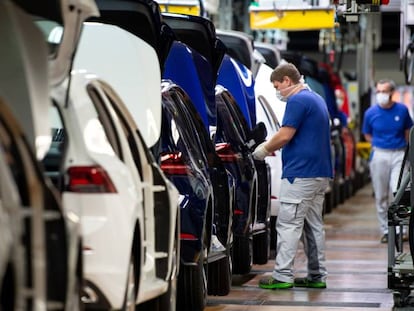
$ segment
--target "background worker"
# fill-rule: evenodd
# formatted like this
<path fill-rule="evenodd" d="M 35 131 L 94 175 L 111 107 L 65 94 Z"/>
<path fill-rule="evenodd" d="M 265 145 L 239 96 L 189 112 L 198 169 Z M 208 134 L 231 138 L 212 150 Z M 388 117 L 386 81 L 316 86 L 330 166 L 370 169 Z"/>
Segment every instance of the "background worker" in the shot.
<path fill-rule="evenodd" d="M 376 87 L 376 104 L 367 109 L 364 114 L 362 131 L 366 140 L 371 143 L 372 150 L 369 164 L 372 183 L 373 187 L 380 230 L 383 235 L 381 239 L 382 243 L 388 243 L 388 217 L 387 213 L 391 198 L 390 193 L 397 191 L 397 185 L 406 146 L 408 141 L 409 131 L 413 123 L 406 106 L 400 103 L 397 103 L 392 100 L 392 95 L 396 87 L 393 80 L 384 79 L 377 82 Z"/>
<path fill-rule="evenodd" d="M 342 127 L 345 128 L 347 127 L 348 123 L 348 117 L 342 110 L 342 108 L 344 104 L 345 99 L 345 95 L 344 90 L 338 88 L 338 89 L 335 90 L 335 97 L 337 106 L 338 114 L 337 116 L 341 122 Z"/>
<path fill-rule="evenodd" d="M 277 239 L 277 251 L 275 267 L 271 276 L 261 279 L 259 283 L 260 288 L 273 289 L 289 288 L 295 286 L 326 288 L 327 271 L 325 265 L 325 235 L 322 215 L 324 196 L 329 180 L 333 176 L 331 160 L 330 137 L 329 114 L 324 99 L 301 82 L 301 75 L 295 66 L 290 63 L 282 63 L 272 73 L 270 79 L 277 91 L 278 97 L 287 102 L 281 129 L 270 140 L 259 145 L 253 153 L 253 157 L 261 160 L 276 150 L 283 147 L 282 158 L 283 168 L 280 195 L 280 207 L 276 223 Z M 301 238 L 308 261 L 308 275 L 304 278 L 294 278 L 293 267 L 294 260 Z"/>

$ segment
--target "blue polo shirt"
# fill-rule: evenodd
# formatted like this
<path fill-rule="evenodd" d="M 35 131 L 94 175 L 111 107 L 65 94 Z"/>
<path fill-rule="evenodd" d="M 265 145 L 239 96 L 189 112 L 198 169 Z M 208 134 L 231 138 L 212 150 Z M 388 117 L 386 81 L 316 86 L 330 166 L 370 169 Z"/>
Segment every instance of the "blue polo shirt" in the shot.
<path fill-rule="evenodd" d="M 385 109 L 377 105 L 372 106 L 365 111 L 362 130 L 363 134 L 370 134 L 372 137 L 372 146 L 384 149 L 401 149 L 406 146 L 405 131 L 412 127 L 413 123 L 406 106 L 400 103 L 395 103 L 390 109 Z"/>
<path fill-rule="evenodd" d="M 296 129 L 296 133 L 288 143 L 283 147 L 282 156 L 283 169 L 282 178 L 286 178 L 292 180 L 297 177 L 300 178 L 333 177 L 330 140 L 330 122 L 329 113 L 324 99 L 316 93 L 306 89 L 304 89 L 288 98 L 282 125 L 292 127 Z"/>

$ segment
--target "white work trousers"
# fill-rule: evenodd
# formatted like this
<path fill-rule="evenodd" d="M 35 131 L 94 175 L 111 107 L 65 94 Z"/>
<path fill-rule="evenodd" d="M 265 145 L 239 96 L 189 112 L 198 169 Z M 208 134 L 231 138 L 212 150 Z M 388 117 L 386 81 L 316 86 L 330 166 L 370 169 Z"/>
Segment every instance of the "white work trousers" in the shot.
<path fill-rule="evenodd" d="M 277 219 L 276 227 L 277 235 L 277 253 L 275 267 L 272 276 L 276 279 L 280 281 L 293 283 L 294 279 L 293 266 L 296 253 L 298 248 L 299 240 L 302 240 L 307 258 L 308 262 L 308 278 L 317 281 L 325 281 L 327 276 L 327 271 L 325 265 L 325 235 L 322 212 L 325 192 L 328 186 L 329 178 L 296 178 L 292 184 L 286 179 L 282 179 L 280 194 L 280 201 L 281 203 Z"/>
<path fill-rule="evenodd" d="M 396 150 L 390 150 L 374 148 L 371 155 L 371 159 L 369 164 L 370 168 L 370 172 L 375 199 L 375 206 L 376 206 L 380 229 L 383 235 L 388 233 L 388 214 L 387 216 L 388 209 L 393 197 L 393 192 L 396 192 L 399 176 L 404 155 L 404 149 Z"/>

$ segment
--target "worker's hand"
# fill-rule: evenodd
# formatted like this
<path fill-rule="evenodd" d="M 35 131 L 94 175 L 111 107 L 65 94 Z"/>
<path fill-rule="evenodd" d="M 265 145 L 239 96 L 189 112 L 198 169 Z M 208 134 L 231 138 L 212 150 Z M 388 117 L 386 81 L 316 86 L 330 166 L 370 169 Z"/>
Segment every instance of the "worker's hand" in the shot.
<path fill-rule="evenodd" d="M 264 142 L 262 143 L 256 147 L 252 154 L 254 159 L 257 160 L 265 160 L 263 159 L 271 154 L 267 149 L 266 150 L 265 143 L 267 142 Z"/>

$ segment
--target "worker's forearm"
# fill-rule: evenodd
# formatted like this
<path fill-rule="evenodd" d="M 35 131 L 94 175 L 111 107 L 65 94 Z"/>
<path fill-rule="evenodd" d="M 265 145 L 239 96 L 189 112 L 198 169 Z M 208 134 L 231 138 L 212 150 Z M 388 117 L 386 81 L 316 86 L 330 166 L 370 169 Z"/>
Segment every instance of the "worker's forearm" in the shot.
<path fill-rule="evenodd" d="M 283 127 L 265 144 L 265 148 L 270 152 L 273 152 L 281 148 L 285 145 L 291 140 L 294 135 L 296 131 L 296 129 L 292 127 Z"/>
<path fill-rule="evenodd" d="M 266 148 L 269 152 L 273 152 L 283 147 L 289 140 L 278 133 L 277 133 L 267 142 L 265 146 Z"/>

